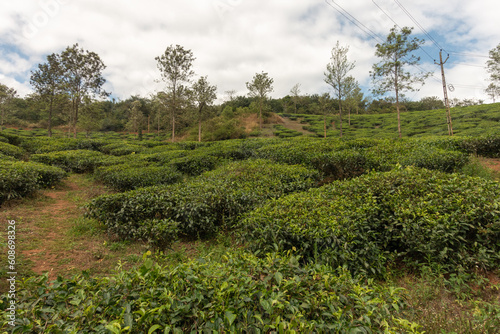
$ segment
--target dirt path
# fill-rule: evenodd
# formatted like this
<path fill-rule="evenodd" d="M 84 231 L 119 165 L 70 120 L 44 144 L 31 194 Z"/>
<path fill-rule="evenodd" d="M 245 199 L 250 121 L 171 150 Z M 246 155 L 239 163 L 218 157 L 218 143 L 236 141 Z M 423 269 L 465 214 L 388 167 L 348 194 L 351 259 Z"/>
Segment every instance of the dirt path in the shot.
<path fill-rule="evenodd" d="M 53 189 L 39 191 L 34 197 L 9 202 L 4 205 L 0 214 L 0 221 L 16 220 L 16 233 L 19 255 L 17 259 L 19 272 L 24 276 L 39 275 L 47 272 L 51 281 L 59 275 L 68 276 L 88 269 L 93 274 L 108 273 L 112 271 L 118 260 L 134 254 L 138 259 L 144 250 L 139 244 L 129 248 L 124 242 L 112 242 L 98 223 L 84 218 L 82 206 L 93 197 L 106 192 L 104 188 L 94 184 L 91 180 L 81 175 L 72 175 L 60 185 Z"/>

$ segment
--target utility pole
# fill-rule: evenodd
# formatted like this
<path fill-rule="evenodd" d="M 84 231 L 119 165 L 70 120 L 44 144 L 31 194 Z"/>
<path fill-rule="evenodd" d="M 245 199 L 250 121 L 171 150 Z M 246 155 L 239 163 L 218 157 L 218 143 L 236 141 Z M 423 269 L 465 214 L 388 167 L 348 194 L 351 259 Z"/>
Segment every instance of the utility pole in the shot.
<path fill-rule="evenodd" d="M 447 117 L 448 131 L 450 136 L 453 136 L 453 132 L 451 114 L 449 103 L 449 101 L 447 91 L 446 82 L 444 70 L 444 65 L 447 61 L 449 58 L 449 53 L 445 61 L 443 63 L 442 55 L 442 51 L 441 49 L 439 54 L 440 58 L 440 63 L 435 62 L 435 64 L 440 65 L 441 67 L 442 80 L 445 104 L 447 111 Z"/>

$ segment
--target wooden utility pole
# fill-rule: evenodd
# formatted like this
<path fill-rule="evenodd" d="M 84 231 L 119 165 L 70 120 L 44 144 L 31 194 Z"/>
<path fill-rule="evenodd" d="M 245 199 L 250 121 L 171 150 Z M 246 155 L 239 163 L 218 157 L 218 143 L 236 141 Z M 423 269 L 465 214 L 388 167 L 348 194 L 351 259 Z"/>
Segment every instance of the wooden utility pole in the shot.
<path fill-rule="evenodd" d="M 450 136 L 453 136 L 453 132 L 451 114 L 449 103 L 449 101 L 447 91 L 446 82 L 444 70 L 444 65 L 447 61 L 449 58 L 449 54 L 447 57 L 445 61 L 443 63 L 442 55 L 442 51 L 441 49 L 439 54 L 440 58 L 440 63 L 434 62 L 438 65 L 440 65 L 441 69 L 443 88 L 445 104 L 447 111 L 447 117 L 448 131 Z"/>

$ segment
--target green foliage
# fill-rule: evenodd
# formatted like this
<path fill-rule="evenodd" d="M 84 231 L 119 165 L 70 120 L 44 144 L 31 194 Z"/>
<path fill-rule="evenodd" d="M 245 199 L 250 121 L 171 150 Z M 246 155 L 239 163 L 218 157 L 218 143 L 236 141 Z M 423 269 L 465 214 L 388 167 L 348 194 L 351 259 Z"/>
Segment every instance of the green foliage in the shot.
<path fill-rule="evenodd" d="M 281 165 L 263 160 L 248 160 L 240 162 L 235 162 L 206 173 L 182 183 L 168 186 L 160 186 L 140 189 L 124 193 L 99 197 L 91 201 L 87 206 L 89 216 L 93 217 L 106 224 L 110 232 L 115 233 L 122 238 L 134 238 L 135 232 L 140 226 L 141 222 L 153 219 L 171 219 L 179 222 L 179 232 L 194 237 L 215 233 L 220 226 L 231 228 L 241 214 L 255 207 L 272 198 L 276 198 L 288 193 L 305 190 L 314 186 L 318 176 L 317 172 L 298 166 L 291 166 Z"/>
<path fill-rule="evenodd" d="M 448 174 L 416 168 L 407 168 L 384 173 L 374 173 L 348 181 L 334 183 L 303 193 L 295 194 L 272 201 L 250 213 L 239 224 L 242 230 L 242 237 L 254 251 L 289 250 L 293 248 L 306 259 L 329 263 L 334 266 L 345 265 L 353 272 L 371 275 L 384 275 L 387 266 L 402 262 L 415 267 L 426 264 L 439 264 L 444 270 L 453 271 L 460 267 L 488 269 L 496 268 L 500 263 L 500 187 L 498 183 L 457 174 Z"/>
<path fill-rule="evenodd" d="M 302 134 L 301 132 L 289 129 L 279 124 L 277 124 L 273 126 L 274 128 L 274 135 L 275 135 L 281 138 L 287 138 L 301 136 Z"/>
<path fill-rule="evenodd" d="M 148 186 L 176 183 L 182 179 L 182 175 L 172 167 L 167 166 L 163 167 L 145 166 L 138 166 L 136 167 L 125 164 L 116 165 L 98 168 L 95 172 L 95 177 L 103 183 L 120 191 L 125 191 Z"/>
<path fill-rule="evenodd" d="M 0 142 L 0 152 L 1 154 L 13 157 L 17 159 L 21 159 L 25 154 L 24 150 L 16 146 L 9 144 L 5 142 Z"/>
<path fill-rule="evenodd" d="M 46 275 L 30 278 L 19 284 L 17 300 L 17 318 L 13 333 L 39 332 L 50 333 L 75 332 L 96 333 L 151 333 L 159 331 L 167 333 L 212 332 L 222 333 L 235 332 L 266 333 L 271 332 L 309 333 L 316 332 L 346 333 L 361 332 L 383 332 L 387 333 L 408 332 L 418 333 L 418 325 L 399 318 L 398 313 L 405 307 L 401 289 L 390 287 L 379 287 L 371 281 L 365 283 L 352 277 L 344 270 L 333 270 L 324 266 L 312 266 L 300 267 L 296 258 L 292 256 L 269 256 L 262 260 L 242 251 L 224 254 L 221 259 L 209 256 L 164 268 L 145 255 L 139 268 L 131 270 L 119 270 L 112 277 L 90 278 L 85 274 L 67 279 L 59 278 L 51 284 Z M 9 299 L 3 294 L 1 308 L 4 314 Z M 2 325 L 7 326 L 7 320 L 2 316 Z"/>
<path fill-rule="evenodd" d="M 398 165 L 405 166 L 414 166 L 450 172 L 456 171 L 463 167 L 469 160 L 468 154 L 455 150 L 455 145 L 452 140 L 444 141 L 439 138 L 435 139 L 407 139 L 394 142 L 388 140 L 370 139 L 348 140 L 325 140 L 306 138 L 296 140 L 282 141 L 275 144 L 263 146 L 256 151 L 257 156 L 282 163 L 293 164 L 300 164 L 314 168 L 321 172 L 329 179 L 343 179 L 358 176 L 371 170 L 384 171 L 390 170 Z"/>
<path fill-rule="evenodd" d="M 66 173 L 62 170 L 58 168 L 32 162 L 17 161 L 11 160 L 0 160 L 0 204 L 7 200 L 23 197 L 31 193 L 40 188 L 52 186 L 66 176 Z"/>
<path fill-rule="evenodd" d="M 144 150 L 144 146 L 130 144 L 125 141 L 121 141 L 119 142 L 113 143 L 100 147 L 100 151 L 106 154 L 108 154 L 116 156 L 128 155 L 129 154 L 138 153 Z"/>
<path fill-rule="evenodd" d="M 31 156 L 31 160 L 42 163 L 59 167 L 67 171 L 78 173 L 92 172 L 96 168 L 100 166 L 108 165 L 113 163 L 113 159 L 111 159 L 102 153 L 94 151 L 84 150 L 70 150 L 66 151 L 59 151 L 41 154 L 35 154 Z"/>
<path fill-rule="evenodd" d="M 196 176 L 201 174 L 204 172 L 213 170 L 217 166 L 223 161 L 220 158 L 210 155 L 203 151 L 201 152 L 194 152 L 184 157 L 182 157 L 171 160 L 169 164 L 173 166 L 178 170 L 183 173 L 192 176 Z"/>
<path fill-rule="evenodd" d="M 54 151 L 75 150 L 79 149 L 78 144 L 78 140 L 71 138 L 57 138 L 39 137 L 34 138 L 26 138 L 21 141 L 20 146 L 27 150 L 28 152 L 36 154 L 54 152 Z"/>

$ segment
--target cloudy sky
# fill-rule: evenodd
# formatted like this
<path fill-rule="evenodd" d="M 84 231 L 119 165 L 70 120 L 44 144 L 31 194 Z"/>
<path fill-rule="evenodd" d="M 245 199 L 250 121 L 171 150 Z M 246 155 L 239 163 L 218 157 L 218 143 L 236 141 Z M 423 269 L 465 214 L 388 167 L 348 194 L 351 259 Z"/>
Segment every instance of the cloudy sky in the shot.
<path fill-rule="evenodd" d="M 488 52 L 500 43 L 500 28 L 498 21 L 500 2 L 493 0 L 264 0 L 58 0 L 34 0 L 12 1 L 2 0 L 0 4 L 0 82 L 15 88 L 22 97 L 32 90 L 29 83 L 30 71 L 46 60 L 48 54 L 60 52 L 77 42 L 84 49 L 98 53 L 107 67 L 103 74 L 107 81 L 105 87 L 116 99 L 125 99 L 133 95 L 146 96 L 162 89 L 162 84 L 156 82 L 160 77 L 155 58 L 163 53 L 168 46 L 178 44 L 193 51 L 195 57 L 194 68 L 196 76 L 207 75 L 209 81 L 217 86 L 220 100 L 225 98 L 225 91 L 236 90 L 239 95 L 247 94 L 245 83 L 251 80 L 255 73 L 265 71 L 274 79 L 274 98 L 285 96 L 295 84 L 300 83 L 301 94 L 323 93 L 329 90 L 323 79 L 332 48 L 337 43 L 350 46 L 349 59 L 357 63 L 352 73 L 367 94 L 372 87 L 368 72 L 378 60 L 374 55 L 377 38 L 384 39 L 393 25 L 416 27 L 413 35 L 426 40 L 425 46 L 418 52 L 422 59 L 420 68 L 435 72 L 418 92 L 406 94 L 413 100 L 426 96 L 442 96 L 441 73 L 434 60 L 439 60 L 439 48 L 444 49 L 443 56 L 451 55 L 445 66 L 447 82 L 455 87 L 449 97 L 483 99 L 490 102 L 483 92 L 488 78 L 485 68 Z M 417 23 L 433 38 L 434 42 L 418 27 Z"/>

